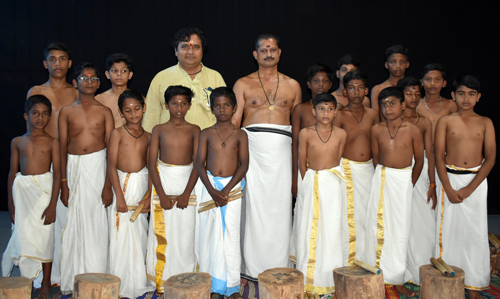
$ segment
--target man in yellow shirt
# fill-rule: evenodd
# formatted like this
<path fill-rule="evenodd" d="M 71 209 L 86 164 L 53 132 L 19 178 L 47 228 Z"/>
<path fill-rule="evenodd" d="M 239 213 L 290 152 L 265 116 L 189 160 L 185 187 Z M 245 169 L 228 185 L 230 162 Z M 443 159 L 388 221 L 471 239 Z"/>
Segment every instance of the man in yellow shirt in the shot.
<path fill-rule="evenodd" d="M 176 33 L 173 44 L 175 52 L 178 59 L 178 64 L 170 67 L 158 73 L 153 79 L 147 94 L 146 101 L 146 112 L 143 119 L 143 126 L 146 131 L 151 132 L 154 126 L 160 123 L 166 123 L 169 119 L 169 114 L 165 107 L 164 93 L 168 86 L 175 85 L 181 85 L 189 88 L 195 93 L 191 107 L 185 117 L 186 121 L 197 125 L 202 129 L 206 128 L 214 124 L 216 120 L 214 115 L 211 112 L 209 98 L 212 90 L 218 87 L 226 85 L 220 73 L 205 66 L 201 62 L 207 43 L 202 31 L 197 28 L 183 28 Z"/>

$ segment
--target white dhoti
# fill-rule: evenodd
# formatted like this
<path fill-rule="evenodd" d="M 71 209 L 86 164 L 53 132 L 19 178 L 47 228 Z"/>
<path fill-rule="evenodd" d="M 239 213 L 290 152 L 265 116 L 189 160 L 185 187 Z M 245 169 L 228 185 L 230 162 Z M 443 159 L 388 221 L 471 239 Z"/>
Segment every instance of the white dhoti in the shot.
<path fill-rule="evenodd" d="M 109 268 L 107 273 L 115 275 L 121 279 L 120 290 L 120 296 L 131 298 L 136 298 L 155 289 L 147 282 L 145 258 L 146 259 L 147 235 L 148 225 L 147 214 L 141 213 L 134 222 L 130 222 L 130 218 L 135 211 L 130 211 L 126 213 L 117 212 L 116 203 L 116 193 L 112 204 L 109 208 L 110 213 L 109 222 Z M 133 173 L 128 173 L 117 170 L 121 188 L 124 195 L 125 201 L 128 206 L 137 206 L 148 190 L 148 171 L 146 167 L 139 172 Z"/>
<path fill-rule="evenodd" d="M 106 210 L 102 201 L 102 193 L 105 181 L 106 167 L 106 149 L 86 155 L 74 155 L 68 154 L 67 169 L 67 174 L 69 193 L 67 220 L 62 232 L 60 264 L 61 278 L 61 292 L 66 295 L 73 292 L 74 280 L 76 275 L 84 273 L 106 273 L 108 248 L 108 223 Z"/>
<path fill-rule="evenodd" d="M 51 277 L 51 284 L 55 284 L 60 285 L 61 283 L 60 262 L 61 242 L 62 232 L 67 219 L 67 208 L 62 202 L 59 195 L 56 207 L 56 220 L 54 224 L 54 234 L 55 238 L 54 249 L 54 257 L 52 266 Z"/>
<path fill-rule="evenodd" d="M 428 172 L 428 160 L 424 156 L 424 163 L 421 174 L 414 187 L 412 197 L 412 207 L 410 231 L 408 245 L 407 267 L 405 275 L 405 282 L 410 281 L 416 284 L 420 284 L 419 270 L 420 266 L 425 265 L 430 263 L 430 258 L 434 257 L 435 245 L 436 211 L 432 209 L 432 199 L 428 204 L 427 200 L 430 183 Z"/>
<path fill-rule="evenodd" d="M 410 230 L 410 225 L 412 198 L 413 187 L 412 184 L 412 168 L 408 167 L 403 169 L 398 169 L 386 167 L 379 164 L 376 168 L 373 178 L 369 204 L 368 206 L 365 230 L 366 234 L 366 239 L 365 262 L 374 266 L 379 267 L 383 270 L 384 283 L 394 285 L 401 285 L 405 283 L 404 277 L 405 273 L 407 258 L 408 237 Z"/>
<path fill-rule="evenodd" d="M 241 200 L 237 199 L 222 207 L 217 207 L 199 214 L 199 230 L 200 258 L 199 262 L 200 268 L 200 272 L 207 272 L 212 276 L 211 287 L 211 292 L 220 294 L 229 297 L 231 294 L 239 292 L 241 259 L 240 242 Z M 233 177 L 214 177 L 208 170 L 207 172 L 209 179 L 213 187 L 217 190 L 222 190 Z M 213 200 L 204 186 L 200 203 Z M 244 180 L 235 185 L 233 189 L 240 187 L 245 188 Z"/>
<path fill-rule="evenodd" d="M 291 133 L 291 126 L 264 124 L 257 124 L 242 128 L 247 132 L 249 149 L 249 167 L 246 175 L 247 185 L 244 194 L 242 205 L 242 265 L 241 269 L 243 277 L 255 280 L 260 273 L 268 269 L 278 267 L 287 267 L 289 263 L 289 248 L 292 223 L 292 203 L 291 184 L 292 180 Z"/>
<path fill-rule="evenodd" d="M 347 207 L 349 230 L 349 255 L 348 262 L 351 266 L 354 258 L 364 261 L 365 245 L 365 225 L 367 210 L 371 189 L 371 183 L 374 172 L 374 168 L 372 160 L 364 162 L 359 162 L 343 158 L 341 163 L 346 179 L 351 185 L 347 184 Z"/>
<path fill-rule="evenodd" d="M 296 211 L 295 221 L 297 229 L 297 269 L 304 274 L 305 286 L 305 291 L 312 292 L 322 295 L 334 291 L 333 269 L 346 266 L 348 262 L 348 251 L 349 241 L 348 226 L 346 222 L 347 215 L 346 206 L 346 179 L 340 166 L 330 169 L 318 171 L 308 169 L 305 175 L 299 197 L 302 204 Z"/>
<path fill-rule="evenodd" d="M 163 292 L 163 283 L 169 278 L 174 275 L 189 272 L 194 272 L 196 268 L 195 242 L 196 206 L 188 206 L 185 210 L 178 209 L 176 205 L 170 210 L 165 210 L 159 205 L 154 205 L 152 198 L 151 207 L 146 265 L 148 281 L 156 285 L 157 292 Z M 164 190 L 167 195 L 179 195 L 183 193 L 186 187 L 193 168 L 193 164 L 181 166 L 171 165 L 158 160 L 158 167 L 161 183 Z"/>
<path fill-rule="evenodd" d="M 15 209 L 15 224 L 10 241 L 3 256 L 2 265 L 3 276 L 9 276 L 14 264 L 19 266 L 22 278 L 23 276 L 32 280 L 36 278 L 42 270 L 42 263 L 52 262 L 54 250 L 54 224 L 44 225 L 45 219 L 40 218 L 50 203 L 52 192 L 53 176 L 51 172 L 46 173 L 38 175 L 21 175 L 21 173 L 17 173 L 13 186 L 13 197 Z"/>
<path fill-rule="evenodd" d="M 475 290 L 479 290 L 488 289 L 490 282 L 490 260 L 488 235 L 487 212 L 487 180 L 485 179 L 475 190 L 470 196 L 465 199 L 462 203 L 454 204 L 450 202 L 443 187 L 438 194 L 438 205 L 440 218 L 438 218 L 436 238 L 436 256 L 441 257 L 447 264 L 459 267 L 465 271 L 465 288 Z M 448 176 L 451 186 L 454 190 L 459 190 L 465 187 L 472 181 L 479 170 L 480 166 L 472 168 L 460 168 L 453 166 L 447 165 Z"/>

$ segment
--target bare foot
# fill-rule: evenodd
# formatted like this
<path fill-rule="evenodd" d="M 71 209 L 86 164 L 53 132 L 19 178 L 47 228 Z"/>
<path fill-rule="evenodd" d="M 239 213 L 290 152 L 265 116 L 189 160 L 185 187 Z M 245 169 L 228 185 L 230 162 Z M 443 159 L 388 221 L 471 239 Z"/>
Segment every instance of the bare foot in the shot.
<path fill-rule="evenodd" d="M 49 299 L 50 293 L 50 284 L 47 286 L 42 286 L 40 290 L 40 292 L 36 298 L 37 299 Z"/>
<path fill-rule="evenodd" d="M 407 288 L 403 285 L 395 285 L 396 290 L 400 293 L 408 297 L 413 297 L 419 294 L 418 293 L 417 291 L 412 291 Z"/>
<path fill-rule="evenodd" d="M 242 298 L 240 293 L 238 292 L 232 294 L 231 295 L 229 298 L 232 299 L 238 299 Z"/>
<path fill-rule="evenodd" d="M 162 295 L 163 297 L 163 293 L 161 292 L 155 291 L 155 295 L 160 298 L 163 298 Z"/>
<path fill-rule="evenodd" d="M 465 289 L 465 290 L 468 294 L 469 295 L 469 299 L 481 299 L 483 298 L 480 292 L 475 290 Z"/>
<path fill-rule="evenodd" d="M 241 286 L 245 287 L 248 283 L 248 281 L 246 279 L 242 278 L 241 277 L 240 282 Z"/>
<path fill-rule="evenodd" d="M 213 296 L 216 296 L 216 298 L 220 298 L 220 295 L 217 293 L 211 293 L 210 298 L 213 298 Z"/>

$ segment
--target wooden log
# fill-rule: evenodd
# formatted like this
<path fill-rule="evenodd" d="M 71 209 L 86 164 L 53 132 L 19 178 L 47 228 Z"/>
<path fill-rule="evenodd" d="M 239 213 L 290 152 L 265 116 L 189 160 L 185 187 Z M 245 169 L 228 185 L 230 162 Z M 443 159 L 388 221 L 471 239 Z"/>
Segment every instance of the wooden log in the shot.
<path fill-rule="evenodd" d="M 454 275 L 455 277 L 455 273 L 447 263 L 442 260 L 442 258 L 438 258 L 437 261 L 445 268 L 449 275 L 453 277 Z"/>
<path fill-rule="evenodd" d="M 0 299 L 30 299 L 32 291 L 32 282 L 30 279 L 22 277 L 2 277 L 0 280 Z"/>
<path fill-rule="evenodd" d="M 304 275 L 299 270 L 288 268 L 272 268 L 274 269 L 269 269 L 259 274 L 258 277 L 259 299 L 271 299 L 282 298 L 291 299 L 289 298 L 298 299 L 304 299 Z"/>
<path fill-rule="evenodd" d="M 357 266 L 349 266 L 347 267 L 337 268 L 333 270 L 333 274 L 335 286 L 335 290 L 336 298 L 341 299 L 352 298 L 359 299 L 377 298 L 375 299 L 385 298 L 385 289 L 382 270 L 378 275 Z"/>
<path fill-rule="evenodd" d="M 430 260 L 430 261 L 434 266 L 436 268 L 443 274 L 441 275 L 449 276 L 449 274 L 445 267 L 439 262 L 434 258 L 432 257 Z"/>
<path fill-rule="evenodd" d="M 375 267 L 361 261 L 354 258 L 353 263 L 354 264 L 366 270 L 375 274 L 380 274 L 381 272 L 381 270 Z"/>
<path fill-rule="evenodd" d="M 216 206 L 215 202 L 214 202 L 198 209 L 198 213 L 201 213 L 207 211 L 216 207 Z M 238 194 L 232 196 L 228 198 L 228 203 L 232 201 L 236 200 L 243 197 L 243 195 L 242 193 L 238 193 Z"/>
<path fill-rule="evenodd" d="M 73 299 L 87 299 L 91 298 L 96 299 L 118 299 L 119 295 L 121 279 L 115 275 L 100 273 L 87 273 L 83 274 L 79 274 L 75 276 Z"/>
<path fill-rule="evenodd" d="M 164 282 L 164 299 L 210 299 L 211 293 L 211 276 L 207 273 L 200 272 L 198 273 L 184 273 L 172 276 L 168 280 Z"/>
<path fill-rule="evenodd" d="M 231 191 L 230 192 L 228 195 L 229 198 L 232 197 L 241 191 L 242 191 L 242 188 L 240 187 L 237 188 Z M 202 207 L 215 203 L 214 200 L 209 200 L 211 201 L 208 201 L 200 203 L 200 207 Z"/>
<path fill-rule="evenodd" d="M 143 203 L 141 203 L 134 212 L 130 218 L 130 222 L 135 222 L 135 221 L 145 206 L 145 204 Z"/>
<path fill-rule="evenodd" d="M 464 271 L 458 267 L 450 266 L 455 273 L 455 277 L 445 276 L 431 264 L 421 266 L 419 270 L 420 280 L 420 298 L 425 299 L 458 298 L 465 298 L 464 285 Z"/>
<path fill-rule="evenodd" d="M 189 200 L 188 205 L 189 206 L 196 206 L 197 204 L 196 200 Z M 160 205 L 160 200 L 158 199 L 154 199 L 153 201 L 153 205 Z M 176 203 L 175 206 L 177 203 L 176 201 Z"/>

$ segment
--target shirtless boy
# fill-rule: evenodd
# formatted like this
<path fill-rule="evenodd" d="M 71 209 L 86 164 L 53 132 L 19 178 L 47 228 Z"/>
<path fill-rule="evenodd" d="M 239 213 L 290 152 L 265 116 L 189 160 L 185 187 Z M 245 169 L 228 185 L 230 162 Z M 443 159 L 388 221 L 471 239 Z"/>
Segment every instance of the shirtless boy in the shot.
<path fill-rule="evenodd" d="M 323 295 L 334 291 L 333 275 L 329 275 L 333 269 L 345 266 L 344 261 L 348 259 L 344 255 L 345 250 L 342 245 L 348 242 L 343 236 L 343 232 L 347 224 L 343 220 L 343 214 L 342 207 L 346 197 L 346 191 L 345 178 L 340 163 L 346 141 L 346 132 L 342 129 L 333 125 L 332 122 L 336 114 L 336 99 L 329 93 L 323 93 L 316 96 L 313 101 L 314 108 L 311 109 L 317 120 L 316 124 L 301 130 L 299 138 L 299 151 L 300 171 L 303 181 L 300 189 L 295 221 L 297 232 L 296 248 L 297 256 L 297 269 L 304 273 L 305 292 Z M 311 261 L 310 256 L 316 256 L 315 261 Z M 318 227 L 317 233 L 311 227 Z M 319 194 L 318 199 L 312 194 Z M 319 219 L 312 217 L 319 214 Z"/>
<path fill-rule="evenodd" d="M 228 193 L 239 187 L 244 188 L 245 183 L 243 179 L 248 169 L 249 162 L 248 141 L 247 134 L 232 123 L 231 118 L 236 109 L 236 97 L 232 90 L 226 87 L 219 87 L 212 91 L 210 98 L 211 108 L 217 120 L 215 125 L 203 130 L 200 136 L 199 146 L 196 161 L 196 167 L 204 186 L 200 203 L 213 200 L 216 207 L 212 210 L 200 213 L 200 272 L 208 272 L 212 277 L 211 292 L 220 294 L 232 299 L 241 298 L 239 291 L 241 259 L 240 242 L 241 199 L 232 200 Z"/>
<path fill-rule="evenodd" d="M 115 128 L 122 127 L 125 123 L 125 119 L 121 117 L 121 114 L 117 104 L 118 98 L 125 90 L 128 90 L 128 81 L 133 77 L 133 68 L 132 61 L 129 55 L 121 53 L 117 53 L 109 56 L 106 61 L 106 70 L 105 74 L 107 79 L 111 81 L 112 87 L 106 91 L 100 94 L 95 97 L 99 102 L 112 110 L 114 120 Z"/>
<path fill-rule="evenodd" d="M 316 123 L 316 119 L 311 111 L 312 105 L 312 100 L 320 93 L 328 93 L 332 85 L 333 75 L 332 70 L 327 66 L 323 64 L 315 64 L 308 68 L 307 86 L 311 91 L 312 96 L 310 100 L 295 106 L 292 113 L 292 160 L 297 161 L 292 164 L 292 192 L 293 198 L 297 196 L 298 163 L 298 139 L 300 130 L 306 127 L 308 127 Z"/>
<path fill-rule="evenodd" d="M 150 211 L 151 187 L 151 181 L 148 174 L 147 163 L 147 158 L 151 134 L 145 131 L 141 126 L 144 110 L 144 98 L 139 92 L 132 90 L 126 90 L 118 98 L 117 103 L 121 116 L 126 122 L 123 126 L 112 131 L 107 149 L 108 173 L 113 187 L 114 195 L 113 202 L 109 209 L 109 267 L 107 272 L 120 277 L 121 281 L 119 295 L 123 297 L 136 298 L 154 289 L 147 281 L 145 264 L 146 254 L 148 220 L 146 213 Z M 143 210 L 134 223 L 129 222 L 134 210 L 129 211 L 128 206 L 136 207 L 144 203 Z"/>
<path fill-rule="evenodd" d="M 10 218 L 15 225 L 7 250 L 1 265 L 10 265 L 9 270 L 13 267 L 15 260 L 20 268 L 21 276 L 35 280 L 42 269 L 43 279 L 40 292 L 36 298 L 41 299 L 49 298 L 51 283 L 50 279 L 52 263 L 54 252 L 54 225 L 56 209 L 60 186 L 60 155 L 59 142 L 44 130 L 51 118 L 51 103 L 44 95 L 35 95 L 28 98 L 25 104 L 25 110 L 24 117 L 27 123 L 28 130 L 26 134 L 13 139 L 11 145 L 11 161 L 8 184 L 8 194 Z M 3 273 L 5 277 L 11 273 Z M 52 163 L 54 168 L 50 173 Z M 16 218 L 21 221 L 15 222 Z"/>
<path fill-rule="evenodd" d="M 418 127 L 402 118 L 403 112 L 406 106 L 403 92 L 398 87 L 389 87 L 382 90 L 379 94 L 379 102 L 384 121 L 372 127 L 371 144 L 374 164 L 376 169 L 373 177 L 365 227 L 366 231 L 366 245 L 365 258 L 367 263 L 381 268 L 384 273 L 384 283 L 396 286 L 397 291 L 409 297 L 415 296 L 419 292 L 412 292 L 403 285 L 407 259 L 407 250 L 410 225 L 413 187 L 422 171 L 424 155 L 424 145 L 421 131 Z M 412 160 L 413 156 L 415 161 L 412 168 Z"/>
<path fill-rule="evenodd" d="M 153 128 L 149 152 L 148 167 L 151 179 L 154 186 L 154 193 L 159 199 L 159 205 L 153 202 L 149 230 L 147 265 L 148 280 L 156 284 L 157 293 L 163 293 L 163 282 L 173 275 L 188 272 L 194 272 L 196 268 L 195 241 L 196 206 L 190 205 L 189 197 L 192 193 L 198 178 L 198 174 L 194 165 L 200 132 L 200 128 L 196 125 L 186 122 L 185 117 L 189 110 L 194 95 L 190 88 L 178 85 L 168 87 L 164 93 L 166 109 L 170 112 L 170 118 L 166 123 L 157 125 Z M 161 254 L 165 254 L 164 260 L 156 258 Z M 168 240 L 165 248 L 164 240 Z"/>
<path fill-rule="evenodd" d="M 107 216 L 105 207 L 111 204 L 113 199 L 110 180 L 106 171 L 106 148 L 114 124 L 111 111 L 96 100 L 94 95 L 100 84 L 97 69 L 92 63 L 81 63 L 76 69 L 73 84 L 79 91 L 79 96 L 77 101 L 61 109 L 59 117 L 59 138 L 61 150 L 61 201 L 68 207 L 66 224 L 61 237 L 61 255 L 60 260 L 61 270 L 61 290 L 63 294 L 73 293 L 74 277 L 78 274 L 91 272 L 100 273 L 106 273 L 108 242 Z"/>
<path fill-rule="evenodd" d="M 348 204 L 353 210 L 347 211 L 348 215 L 354 215 L 355 230 L 349 231 L 351 237 L 349 244 L 351 248 L 350 252 L 356 251 L 349 258 L 350 264 L 355 257 L 360 260 L 364 260 L 365 235 L 364 222 L 366 218 L 366 211 L 369 199 L 371 187 L 371 182 L 374 171 L 370 142 L 371 134 L 371 127 L 378 123 L 379 118 L 378 112 L 363 105 L 363 100 L 368 93 L 367 82 L 366 76 L 360 72 L 355 70 L 349 72 L 343 77 L 344 95 L 349 101 L 347 105 L 339 110 L 337 116 L 333 122 L 335 126 L 342 128 L 347 132 L 347 138 L 342 163 L 343 170 L 347 179 L 352 185 L 352 196 L 347 197 L 354 200 Z"/>
<path fill-rule="evenodd" d="M 435 166 L 432 141 L 432 125 L 429 119 L 416 112 L 416 108 L 420 101 L 420 85 L 418 80 L 411 76 L 401 79 L 396 86 L 403 90 L 405 99 L 406 108 L 403 113 L 403 117 L 406 121 L 415 125 L 420 129 L 423 139 L 425 152 L 423 168 L 418 180 L 415 185 L 413 190 L 412 211 L 408 249 L 407 266 L 405 277 L 405 281 L 411 281 L 416 284 L 420 284 L 419 275 L 419 267 L 429 263 L 430 258 L 434 256 L 434 252 L 435 246 L 434 241 L 435 233 L 436 215 L 434 210 L 436 206 L 436 193 Z"/>
<path fill-rule="evenodd" d="M 77 100 L 78 96 L 78 90 L 66 81 L 66 75 L 72 64 L 70 58 L 68 49 L 64 44 L 57 42 L 48 45 L 44 52 L 44 59 L 43 64 L 49 73 L 49 78 L 47 82 L 41 85 L 34 86 L 28 91 L 27 98 L 33 95 L 38 94 L 44 95 L 51 101 L 52 107 L 52 116 L 45 130 L 50 135 L 55 138 L 58 138 L 58 121 L 59 113 L 61 108 L 70 104 Z"/>
<path fill-rule="evenodd" d="M 469 75 L 461 75 L 454 81 L 451 95 L 458 108 L 457 112 L 443 117 L 438 121 L 435 143 L 436 166 L 442 185 L 439 196 L 440 217 L 438 221 L 436 240 L 442 240 L 436 248 L 436 256 L 442 257 L 448 264 L 455 265 L 463 269 L 465 273 L 465 287 L 470 299 L 483 298 L 479 291 L 488 288 L 490 283 L 490 266 L 488 236 L 487 209 L 487 177 L 495 163 L 496 155 L 496 144 L 494 127 L 490 119 L 479 115 L 474 112 L 474 108 L 481 97 L 479 79 Z M 442 230 L 439 229 L 442 224 Z"/>
<path fill-rule="evenodd" d="M 432 124 L 432 137 L 434 142 L 435 129 L 438 121 L 441 117 L 446 116 L 457 111 L 457 105 L 454 101 L 441 97 L 441 90 L 446 87 L 447 81 L 444 79 L 445 75 L 445 71 L 443 66 L 437 63 L 432 63 L 425 66 L 422 71 L 420 82 L 422 85 L 425 92 L 425 97 L 421 99 L 416 110 L 419 114 L 428 118 Z"/>
<path fill-rule="evenodd" d="M 373 87 L 371 94 L 371 107 L 379 112 L 379 100 L 378 95 L 384 88 L 396 86 L 398 81 L 404 77 L 406 69 L 409 67 L 409 50 L 401 45 L 395 45 L 386 49 L 385 54 L 386 61 L 385 63 L 385 67 L 389 72 L 389 78 L 382 83 Z"/>
<path fill-rule="evenodd" d="M 338 89 L 331 94 L 334 95 L 337 101 L 337 104 L 344 106 L 348 105 L 348 99 L 344 96 L 343 91 L 345 88 L 343 79 L 346 74 L 351 71 L 359 70 L 360 63 L 354 56 L 350 54 L 345 54 L 338 62 L 337 67 L 336 76 L 339 80 L 339 85 Z M 370 108 L 370 100 L 366 95 L 363 100 L 363 106 Z M 342 109 L 338 106 L 338 110 Z"/>

